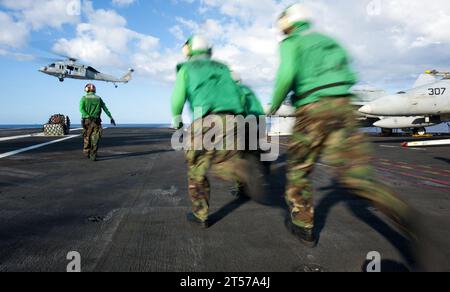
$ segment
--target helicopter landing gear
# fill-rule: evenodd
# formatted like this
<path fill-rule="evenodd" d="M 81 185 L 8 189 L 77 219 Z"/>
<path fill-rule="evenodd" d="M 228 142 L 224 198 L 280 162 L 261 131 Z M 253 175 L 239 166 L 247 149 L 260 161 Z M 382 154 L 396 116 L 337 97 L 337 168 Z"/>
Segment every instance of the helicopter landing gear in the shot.
<path fill-rule="evenodd" d="M 118 86 L 117 83 L 116 85 L 115 83 L 114 85 L 117 90 Z"/>
<path fill-rule="evenodd" d="M 60 82 L 64 82 L 65 78 L 64 80 L 64 76 L 60 75 L 62 76 L 58 76 L 60 77 L 58 78 Z"/>

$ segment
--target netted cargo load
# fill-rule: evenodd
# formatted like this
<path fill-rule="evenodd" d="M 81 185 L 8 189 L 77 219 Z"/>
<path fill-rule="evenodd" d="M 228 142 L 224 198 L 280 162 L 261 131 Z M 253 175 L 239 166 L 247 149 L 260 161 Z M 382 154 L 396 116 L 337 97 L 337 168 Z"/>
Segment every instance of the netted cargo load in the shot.
<path fill-rule="evenodd" d="M 70 130 L 70 118 L 60 114 L 56 114 L 52 116 L 51 116 L 48 123 L 44 125 L 44 135 L 49 136 L 63 136 L 69 134 Z"/>

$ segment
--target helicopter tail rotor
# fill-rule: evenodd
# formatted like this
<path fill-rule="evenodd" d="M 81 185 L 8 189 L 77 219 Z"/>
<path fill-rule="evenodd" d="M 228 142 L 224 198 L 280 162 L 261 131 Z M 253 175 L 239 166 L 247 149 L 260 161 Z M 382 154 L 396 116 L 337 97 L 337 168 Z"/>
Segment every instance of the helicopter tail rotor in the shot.
<path fill-rule="evenodd" d="M 121 80 L 125 83 L 129 83 L 127 82 L 131 81 L 133 76 L 132 75 L 135 71 L 134 69 L 130 68 L 127 74 L 122 77 Z"/>

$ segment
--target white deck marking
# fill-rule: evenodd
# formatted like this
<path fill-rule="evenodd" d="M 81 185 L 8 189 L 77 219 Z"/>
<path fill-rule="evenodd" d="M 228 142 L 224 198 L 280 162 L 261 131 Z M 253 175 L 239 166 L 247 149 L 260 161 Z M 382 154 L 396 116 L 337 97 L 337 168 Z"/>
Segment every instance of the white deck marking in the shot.
<path fill-rule="evenodd" d="M 36 145 L 21 149 L 5 153 L 4 154 L 0 154 L 0 159 L 1 159 L 19 154 L 25 152 L 26 152 L 40 148 L 53 144 L 65 141 L 71 139 L 76 138 L 74 137 L 78 137 L 81 135 L 71 135 L 64 138 L 56 140 L 41 144 Z"/>
<path fill-rule="evenodd" d="M 13 140 L 26 138 L 35 136 L 37 134 L 27 134 L 29 135 L 24 135 L 16 136 L 6 137 L 0 138 L 0 142 Z"/>
<path fill-rule="evenodd" d="M 380 147 L 385 148 L 402 148 L 400 146 L 386 145 L 379 145 Z"/>
<path fill-rule="evenodd" d="M 17 136 L 5 137 L 0 138 L 0 142 L 15 140 L 20 139 L 34 137 L 47 137 L 42 133 L 35 133 L 33 134 L 21 135 Z M 69 131 L 79 131 L 84 129 L 82 128 L 78 128 L 76 129 L 72 129 Z"/>
<path fill-rule="evenodd" d="M 21 149 L 9 152 L 2 154 L 0 154 L 0 159 L 16 155 L 21 153 L 26 152 L 40 148 L 57 143 L 72 139 L 81 136 L 80 134 L 76 135 L 72 135 L 56 140 L 41 144 L 36 145 Z M 73 129 L 70 131 L 75 131 L 82 130 L 82 128 L 77 128 L 79 129 Z M 103 130 L 109 129 L 108 128 L 108 127 L 104 127 Z"/>
<path fill-rule="evenodd" d="M 379 147 L 384 148 L 390 148 L 397 149 L 401 148 L 406 149 L 418 151 L 427 151 L 426 149 L 418 148 L 405 148 L 400 146 L 388 145 L 379 145 Z"/>

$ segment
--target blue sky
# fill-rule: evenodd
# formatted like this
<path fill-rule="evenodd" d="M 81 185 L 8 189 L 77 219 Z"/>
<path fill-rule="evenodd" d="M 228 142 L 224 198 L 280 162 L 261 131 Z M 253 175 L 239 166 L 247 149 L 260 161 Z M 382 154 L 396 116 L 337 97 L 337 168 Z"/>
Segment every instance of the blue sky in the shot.
<path fill-rule="evenodd" d="M 57 28 L 48 27 L 32 32 L 25 46 L 18 48 L 12 48 L 10 52 L 18 52 L 35 56 L 36 60 L 27 61 L 18 60 L 11 56 L 0 56 L 0 76 L 2 87 L 0 114 L 0 124 L 35 123 L 42 123 L 53 113 L 62 113 L 67 114 L 75 120 L 79 120 L 78 106 L 79 100 L 83 93 L 83 86 L 87 82 L 67 79 L 64 83 L 59 83 L 56 79 L 37 72 L 39 68 L 49 63 L 45 58 L 59 57 L 52 54 L 54 42 L 60 38 L 71 38 L 75 33 L 77 26 L 69 23 Z M 105 100 L 116 119 L 123 123 L 170 123 L 169 100 L 171 93 L 171 83 L 154 81 L 150 76 L 138 73 L 130 84 L 121 86 L 117 90 L 110 84 L 97 82 L 98 92 Z M 153 1 L 141 1 L 126 7 L 114 6 L 110 0 L 102 0 L 93 2 L 94 9 L 112 9 L 126 18 L 128 28 L 135 31 L 160 38 L 162 47 L 176 47 L 179 43 L 165 28 L 169 28 L 175 24 L 172 16 L 192 17 L 192 6 L 185 3 L 172 4 L 168 1 L 159 0 Z M 108 66 L 108 61 L 102 62 L 97 67 L 108 73 L 122 76 L 126 70 L 112 66 Z M 2 11 L 8 12 L 12 10 L 2 8 Z M 82 14 L 81 21 L 86 20 Z"/>
<path fill-rule="evenodd" d="M 294 1 L 276 0 L 80 0 L 0 0 L 0 78 L 2 86 L 0 98 L 0 124 L 15 124 L 44 123 L 52 113 L 68 114 L 74 121 L 79 119 L 78 104 L 86 82 L 71 80 L 59 83 L 57 79 L 41 74 L 36 70 L 50 62 L 42 59 L 56 53 L 73 56 L 105 73 L 121 76 L 131 67 L 136 68 L 135 80 L 116 89 L 110 84 L 96 82 L 99 95 L 103 96 L 118 123 L 170 123 L 170 98 L 175 75 L 175 64 L 182 60 L 180 48 L 187 37 L 193 33 L 205 34 L 215 44 L 215 56 L 228 64 L 242 75 L 243 79 L 255 89 L 264 103 L 269 102 L 278 60 L 277 46 L 280 36 L 273 22 L 282 9 Z M 317 28 L 334 36 L 349 50 L 362 82 L 391 91 L 407 88 L 422 71 L 429 69 L 450 69 L 450 28 L 450 3 L 445 0 L 328 0 L 303 1 L 310 7 Z"/>

